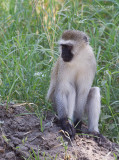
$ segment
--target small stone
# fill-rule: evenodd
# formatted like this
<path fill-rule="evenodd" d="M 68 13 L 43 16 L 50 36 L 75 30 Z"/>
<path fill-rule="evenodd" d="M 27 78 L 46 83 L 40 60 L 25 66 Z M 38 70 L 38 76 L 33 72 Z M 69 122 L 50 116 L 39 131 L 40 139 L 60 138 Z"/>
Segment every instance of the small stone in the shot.
<path fill-rule="evenodd" d="M 28 151 L 28 147 L 24 146 L 20 144 L 19 147 L 21 151 Z"/>
<path fill-rule="evenodd" d="M 6 150 L 2 147 L 0 147 L 0 153 L 4 153 L 5 151 Z"/>
<path fill-rule="evenodd" d="M 14 136 L 20 139 L 23 139 L 24 135 L 25 132 L 18 132 L 14 134 Z"/>
<path fill-rule="evenodd" d="M 17 149 L 16 154 L 20 155 L 19 154 L 25 158 L 28 158 L 29 157 L 29 153 L 25 151 L 18 150 Z"/>
<path fill-rule="evenodd" d="M 13 142 L 15 145 L 19 145 L 21 142 L 21 140 L 17 138 L 13 137 L 11 138 Z"/>
<path fill-rule="evenodd" d="M 71 152 L 73 153 L 71 154 L 76 155 L 76 152 L 74 151 Z"/>
<path fill-rule="evenodd" d="M 12 160 L 15 159 L 15 155 L 14 152 L 8 152 L 6 155 L 6 159 L 8 160 Z"/>

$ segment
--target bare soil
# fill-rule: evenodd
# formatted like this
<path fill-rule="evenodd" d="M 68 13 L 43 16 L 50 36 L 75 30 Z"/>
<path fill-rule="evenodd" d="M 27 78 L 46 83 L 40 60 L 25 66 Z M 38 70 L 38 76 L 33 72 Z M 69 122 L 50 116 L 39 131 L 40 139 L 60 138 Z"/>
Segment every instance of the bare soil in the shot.
<path fill-rule="evenodd" d="M 19 106 L 15 107 L 14 105 L 9 106 L 7 111 L 5 105 L 0 105 L 0 160 L 19 160 L 30 159 L 28 160 L 34 159 L 35 154 L 38 156 L 40 160 L 56 160 L 110 160 L 114 160 L 115 158 L 114 154 L 118 154 L 119 147 L 118 145 L 111 142 L 105 138 L 104 142 L 96 139 L 96 138 L 89 136 L 76 135 L 75 140 L 71 141 L 65 138 L 65 137 L 60 131 L 60 127 L 58 127 L 56 123 L 53 123 L 53 118 L 54 118 L 52 113 L 48 113 L 47 118 L 43 122 L 44 131 L 42 132 L 41 133 L 40 119 L 36 116 L 27 111 L 24 106 Z M 116 158 L 119 159 L 119 157 Z"/>

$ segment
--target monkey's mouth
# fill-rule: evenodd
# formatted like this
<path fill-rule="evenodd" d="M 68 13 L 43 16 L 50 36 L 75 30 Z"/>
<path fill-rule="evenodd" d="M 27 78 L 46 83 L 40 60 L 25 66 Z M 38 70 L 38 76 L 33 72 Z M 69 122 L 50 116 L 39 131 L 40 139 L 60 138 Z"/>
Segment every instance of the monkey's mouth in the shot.
<path fill-rule="evenodd" d="M 64 62 L 70 62 L 72 60 L 73 56 L 73 54 L 68 55 L 62 54 L 62 58 Z"/>

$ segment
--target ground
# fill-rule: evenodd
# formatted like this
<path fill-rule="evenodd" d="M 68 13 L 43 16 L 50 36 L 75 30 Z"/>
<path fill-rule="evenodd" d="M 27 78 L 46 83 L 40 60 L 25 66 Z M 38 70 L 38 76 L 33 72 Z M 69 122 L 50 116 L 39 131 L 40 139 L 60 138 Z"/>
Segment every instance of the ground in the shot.
<path fill-rule="evenodd" d="M 106 139 L 106 141 L 102 143 L 98 141 L 93 137 L 89 136 L 77 135 L 73 141 L 68 140 L 60 131 L 61 131 L 60 127 L 55 123 L 54 122 L 53 123 L 54 115 L 48 113 L 46 118 L 41 124 L 40 117 L 39 119 L 36 115 L 29 113 L 24 106 L 16 105 L 12 105 L 8 107 L 8 109 L 7 110 L 5 105 L 0 105 L 0 160 L 21 160 L 25 159 L 52 160 L 89 160 L 114 160 L 119 159 L 119 157 L 115 158 L 115 154 L 117 155 L 119 150 L 119 146 L 117 144 L 113 143 Z M 37 156 L 37 158 L 33 157 Z"/>

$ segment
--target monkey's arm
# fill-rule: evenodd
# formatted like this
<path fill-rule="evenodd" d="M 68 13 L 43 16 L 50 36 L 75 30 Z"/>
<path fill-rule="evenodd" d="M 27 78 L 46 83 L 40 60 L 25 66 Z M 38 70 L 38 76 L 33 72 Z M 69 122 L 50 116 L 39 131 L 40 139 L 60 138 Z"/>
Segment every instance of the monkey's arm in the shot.
<path fill-rule="evenodd" d="M 71 96 L 68 96 L 68 98 L 66 93 L 65 92 L 65 85 L 64 87 L 62 86 L 61 86 L 57 88 L 59 89 L 55 91 L 55 102 L 57 111 L 58 117 L 60 121 L 61 127 L 64 131 L 68 132 L 71 138 L 74 138 L 75 134 L 75 130 L 71 123 L 68 122 L 71 121 L 67 118 L 73 118 L 72 115 L 73 117 L 73 113 L 72 109 L 74 108 L 74 101 L 75 99 L 73 94 L 73 98 L 72 96 L 73 99 L 69 100 L 70 97 L 71 99 Z M 71 104 L 68 103 L 71 102 Z M 67 86 L 66 88 L 68 88 Z M 69 116 L 71 117 L 68 117 Z"/>
<path fill-rule="evenodd" d="M 52 101 L 53 99 L 53 97 L 55 89 L 57 79 L 58 71 L 59 63 L 59 59 L 58 59 L 53 68 L 51 75 L 51 79 L 50 84 L 46 98 L 48 100 Z"/>

